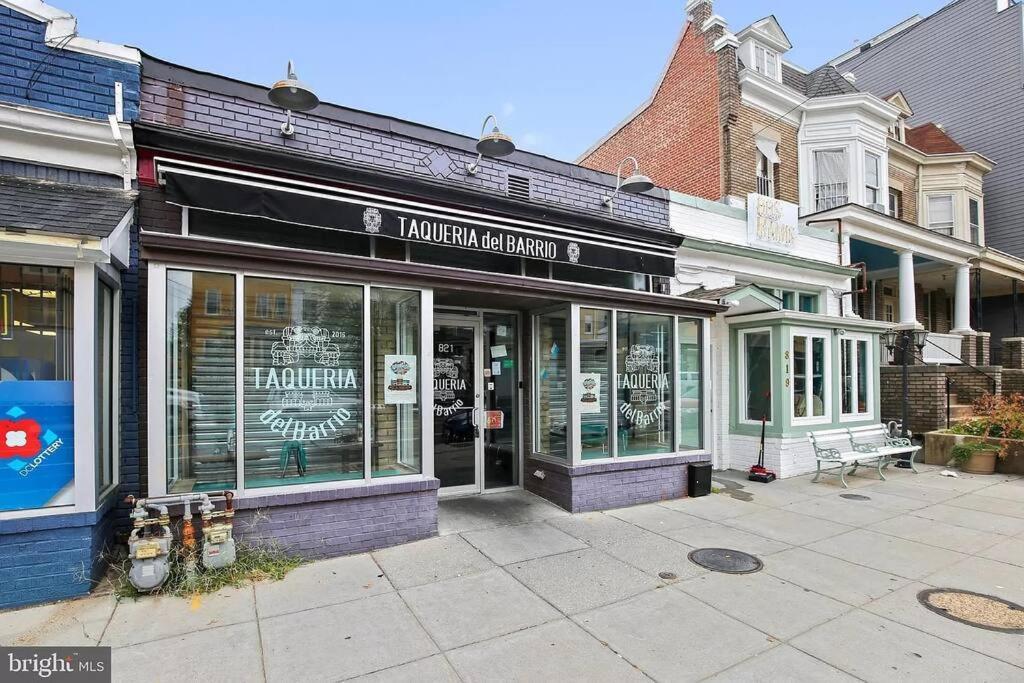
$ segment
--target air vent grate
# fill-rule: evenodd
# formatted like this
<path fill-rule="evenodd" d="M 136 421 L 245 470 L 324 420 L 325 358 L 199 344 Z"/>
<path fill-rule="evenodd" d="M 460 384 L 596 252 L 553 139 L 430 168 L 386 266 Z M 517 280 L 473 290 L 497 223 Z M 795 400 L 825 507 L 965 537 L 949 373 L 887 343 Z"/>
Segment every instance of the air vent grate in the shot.
<path fill-rule="evenodd" d="M 508 174 L 507 179 L 507 196 L 528 201 L 531 199 L 531 179 L 526 176 Z"/>

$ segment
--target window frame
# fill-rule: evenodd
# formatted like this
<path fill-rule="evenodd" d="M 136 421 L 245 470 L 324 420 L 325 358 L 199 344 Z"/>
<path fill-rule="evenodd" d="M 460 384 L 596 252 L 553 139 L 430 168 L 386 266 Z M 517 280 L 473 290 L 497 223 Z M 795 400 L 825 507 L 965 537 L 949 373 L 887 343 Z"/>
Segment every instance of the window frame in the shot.
<path fill-rule="evenodd" d="M 887 214 L 891 217 L 897 219 L 902 219 L 903 202 L 902 201 L 902 191 L 896 188 L 890 186 L 888 190 L 888 197 Z"/>
<path fill-rule="evenodd" d="M 738 424 L 759 426 L 762 421 L 751 419 L 747 416 L 747 403 L 745 398 L 749 389 L 746 347 L 746 336 L 756 334 L 768 334 L 769 380 L 770 394 L 768 398 L 769 419 L 764 422 L 766 426 L 774 426 L 774 412 L 776 405 L 775 400 L 774 381 L 776 366 L 774 352 L 775 342 L 772 327 L 757 327 L 738 330 L 737 335 L 737 357 L 738 379 L 737 385 L 736 418 Z"/>
<path fill-rule="evenodd" d="M 788 358 L 789 372 L 786 378 L 789 399 L 790 415 L 790 423 L 794 426 L 825 424 L 832 423 L 832 369 L 831 346 L 832 330 L 817 328 L 794 327 L 789 329 Z M 823 414 L 819 416 L 810 415 L 803 417 L 795 416 L 795 379 L 796 375 L 795 360 L 795 341 L 797 337 L 807 338 L 808 357 L 806 375 L 809 386 L 807 390 L 809 398 L 813 393 L 813 339 L 823 339 Z"/>
<path fill-rule="evenodd" d="M 311 483 L 286 484 L 281 486 L 245 489 L 244 484 L 244 443 L 244 367 L 245 281 L 247 277 L 359 286 L 363 288 L 363 357 L 364 377 L 369 377 L 369 316 L 371 288 L 396 289 L 419 292 L 421 330 L 433 330 L 433 290 L 415 285 L 396 285 L 387 282 L 346 280 L 342 278 L 310 277 L 238 268 L 196 266 L 175 263 L 149 262 L 148 267 L 149 286 L 147 297 L 149 315 L 147 323 L 147 350 L 150 367 L 166 367 L 166 308 L 167 270 L 229 274 L 234 276 L 236 302 L 234 319 L 236 351 L 235 355 L 236 405 L 235 431 L 236 447 L 236 480 L 233 492 L 241 499 L 363 487 L 373 484 L 410 482 L 433 478 L 432 425 L 432 420 L 421 418 L 421 473 L 373 478 L 370 437 L 371 419 L 363 417 L 364 478 Z M 147 433 L 149 471 L 147 477 L 150 496 L 165 495 L 167 490 L 166 412 L 159 419 L 151 420 Z M 426 341 L 433 336 L 421 332 L 418 352 L 420 392 L 418 397 L 424 406 L 432 399 L 433 346 Z M 147 398 L 149 406 L 163 406 L 166 400 L 167 383 L 165 372 L 155 374 L 147 386 Z M 364 416 L 369 416 L 371 396 L 364 378 L 363 402 Z"/>
<path fill-rule="evenodd" d="M 847 332 L 839 337 L 838 378 L 838 385 L 840 389 L 840 422 L 868 421 L 875 419 L 875 403 L 874 399 L 875 381 L 873 370 L 876 352 L 872 336 L 867 334 Z M 854 412 L 847 413 L 842 410 L 842 378 L 843 364 L 842 360 L 843 348 L 849 340 L 853 356 L 851 365 L 852 373 L 851 389 L 853 394 L 853 400 L 851 404 L 855 408 Z M 867 387 L 867 410 L 863 413 L 856 410 L 859 383 L 857 365 L 860 359 L 858 348 L 858 342 L 865 342 L 865 375 Z"/>
<path fill-rule="evenodd" d="M 926 209 L 927 213 L 926 228 L 934 232 L 947 236 L 954 237 L 956 232 L 956 204 L 955 193 L 949 192 L 942 192 L 940 193 L 931 193 L 926 196 Z M 950 221 L 948 221 L 948 227 L 936 227 L 932 216 L 933 204 L 933 200 L 939 200 L 948 198 L 950 207 Z"/>
<path fill-rule="evenodd" d="M 767 78 L 778 81 L 780 71 L 780 57 L 778 52 L 768 47 L 755 42 L 754 49 L 754 70 Z M 770 55 L 774 69 L 770 74 L 768 70 L 769 59 Z"/>
<path fill-rule="evenodd" d="M 877 204 L 881 205 L 882 191 L 881 155 L 870 151 L 864 151 L 864 176 L 863 176 L 865 195 L 865 204 L 869 206 L 873 204 Z M 875 184 L 869 183 L 869 163 L 874 163 Z M 871 200 L 873 196 L 874 201 Z"/>
<path fill-rule="evenodd" d="M 974 196 L 968 196 L 968 215 L 969 237 L 971 242 L 976 245 L 980 245 L 981 241 L 982 224 L 981 199 Z"/>

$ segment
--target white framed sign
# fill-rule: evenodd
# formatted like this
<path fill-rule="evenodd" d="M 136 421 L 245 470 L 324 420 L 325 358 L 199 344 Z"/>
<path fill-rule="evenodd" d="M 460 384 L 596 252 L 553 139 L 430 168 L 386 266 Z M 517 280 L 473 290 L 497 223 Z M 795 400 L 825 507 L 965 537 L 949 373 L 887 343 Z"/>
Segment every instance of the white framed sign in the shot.
<path fill-rule="evenodd" d="M 384 358 L 385 380 L 384 403 L 388 405 L 403 404 L 415 404 L 417 400 L 417 356 L 408 354 L 386 354 Z"/>
<path fill-rule="evenodd" d="M 580 373 L 579 376 L 580 385 L 578 395 L 579 410 L 580 414 L 592 414 L 601 412 L 601 403 L 600 399 L 601 391 L 601 375 L 598 373 Z"/>

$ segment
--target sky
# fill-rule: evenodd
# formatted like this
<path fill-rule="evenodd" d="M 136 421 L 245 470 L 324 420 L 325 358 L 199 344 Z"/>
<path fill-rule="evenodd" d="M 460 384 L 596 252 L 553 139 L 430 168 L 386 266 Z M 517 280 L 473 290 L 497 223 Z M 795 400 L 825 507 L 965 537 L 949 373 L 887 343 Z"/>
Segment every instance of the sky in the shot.
<path fill-rule="evenodd" d="M 154 57 L 251 82 L 269 84 L 283 76 L 288 58 L 294 60 L 299 78 L 312 86 L 323 101 L 401 118 L 476 137 L 485 116 L 492 112 L 519 148 L 570 162 L 640 105 L 650 94 L 683 27 L 685 0 L 379 0 L 368 2 L 345 0 L 177 0 L 144 3 L 137 0 L 50 0 L 51 4 L 76 15 L 81 36 L 136 46 Z M 914 14 L 929 15 L 945 3 L 939 0 L 718 0 L 713 7 L 734 32 L 773 12 L 795 46 L 784 59 L 811 69 Z"/>

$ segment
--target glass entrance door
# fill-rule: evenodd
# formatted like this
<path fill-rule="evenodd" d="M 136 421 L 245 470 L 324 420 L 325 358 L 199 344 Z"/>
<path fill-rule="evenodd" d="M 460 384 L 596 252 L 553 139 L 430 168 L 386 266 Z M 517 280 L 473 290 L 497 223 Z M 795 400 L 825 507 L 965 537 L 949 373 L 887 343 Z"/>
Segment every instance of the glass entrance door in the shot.
<path fill-rule="evenodd" d="M 480 491 L 481 429 L 480 423 L 482 395 L 479 379 L 482 375 L 480 346 L 481 342 L 481 327 L 479 319 L 448 319 L 435 317 L 434 332 L 434 470 L 445 492 L 476 492 Z"/>

